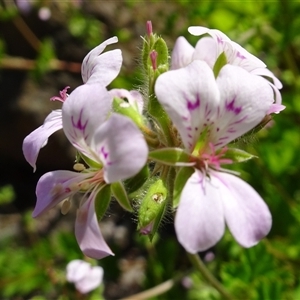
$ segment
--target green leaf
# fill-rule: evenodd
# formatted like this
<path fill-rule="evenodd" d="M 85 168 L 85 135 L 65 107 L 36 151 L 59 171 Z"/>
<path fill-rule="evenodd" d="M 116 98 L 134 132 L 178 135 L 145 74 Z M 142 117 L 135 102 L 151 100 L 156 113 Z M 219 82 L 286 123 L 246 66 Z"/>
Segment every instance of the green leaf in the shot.
<path fill-rule="evenodd" d="M 149 158 L 161 163 L 168 165 L 175 166 L 179 164 L 177 163 L 189 163 L 190 161 L 190 155 L 180 148 L 164 148 L 162 149 L 154 150 L 149 153 Z"/>
<path fill-rule="evenodd" d="M 194 172 L 194 169 L 191 167 L 184 167 L 180 169 L 177 174 L 174 185 L 173 200 L 173 208 L 175 208 L 179 205 L 180 197 L 182 190 L 184 187 L 187 181 Z"/>
<path fill-rule="evenodd" d="M 96 196 L 95 203 L 95 210 L 97 215 L 97 219 L 100 221 L 104 215 L 105 214 L 110 202 L 111 198 L 111 194 L 110 185 L 107 185 L 103 186 Z"/>
<path fill-rule="evenodd" d="M 225 66 L 227 64 L 227 60 L 226 56 L 224 52 L 222 52 L 217 59 L 213 68 L 213 72 L 216 79 L 218 75 L 223 66 Z"/>
<path fill-rule="evenodd" d="M 228 149 L 224 154 L 222 157 L 223 158 L 232 160 L 232 162 L 244 162 L 249 160 L 253 158 L 256 158 L 257 156 L 251 154 L 243 150 L 235 148 L 228 148 Z"/>
<path fill-rule="evenodd" d="M 131 206 L 131 204 L 126 191 L 122 183 L 123 182 L 115 182 L 110 185 L 111 187 L 111 191 L 116 199 L 123 208 L 128 211 L 133 212 L 133 210 Z"/>

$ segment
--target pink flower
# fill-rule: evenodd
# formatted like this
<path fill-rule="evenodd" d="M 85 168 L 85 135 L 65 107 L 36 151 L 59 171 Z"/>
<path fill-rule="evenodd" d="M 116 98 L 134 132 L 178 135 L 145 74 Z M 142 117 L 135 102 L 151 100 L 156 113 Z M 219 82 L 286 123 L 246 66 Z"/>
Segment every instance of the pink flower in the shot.
<path fill-rule="evenodd" d="M 107 40 L 89 52 L 84 59 L 82 65 L 82 78 L 84 83 L 89 84 L 97 84 L 105 87 L 115 79 L 119 73 L 122 63 L 122 57 L 121 50 L 117 49 L 102 53 L 107 46 L 118 41 L 117 37 L 114 37 Z M 36 162 L 40 149 L 47 144 L 49 136 L 58 130 L 62 128 L 61 110 L 55 110 L 46 117 L 44 124 L 35 130 L 26 137 L 23 142 L 23 153 L 25 158 L 35 171 L 36 169 Z M 53 96 L 50 100 L 55 101 L 55 100 L 63 102 L 68 98 L 67 89 L 70 87 L 66 87 L 60 92 L 60 96 Z M 86 98 L 86 102 L 90 99 Z"/>
<path fill-rule="evenodd" d="M 103 280 L 104 271 L 101 266 L 93 266 L 87 262 L 80 260 L 74 260 L 69 262 L 66 268 L 66 277 L 68 282 L 74 283 L 76 288 L 80 293 L 85 294 L 95 289 L 100 286 Z"/>
<path fill-rule="evenodd" d="M 195 253 L 209 249 L 220 240 L 224 232 L 226 223 L 236 240 L 244 247 L 249 247 L 254 245 L 269 232 L 271 225 L 271 215 L 265 203 L 252 187 L 239 178 L 222 169 L 220 165 L 231 162 L 221 156 L 227 151 L 221 148 L 258 125 L 268 112 L 273 103 L 273 90 L 265 79 L 252 74 L 240 67 L 227 64 L 220 71 L 216 79 L 212 70 L 205 61 L 195 60 L 185 67 L 164 73 L 158 77 L 155 87 L 155 92 L 159 101 L 167 112 L 177 129 L 185 149 L 189 153 L 194 164 L 194 172 L 185 184 L 181 194 L 178 208 L 175 219 L 175 229 L 179 241 L 188 252 Z"/>
<path fill-rule="evenodd" d="M 185 66 L 195 60 L 203 60 L 213 69 L 214 66 L 220 54 L 224 53 L 228 64 L 238 66 L 252 74 L 260 76 L 263 78 L 266 77 L 272 81 L 266 80 L 272 88 L 275 94 L 275 103 L 281 105 L 281 96 L 279 91 L 282 87 L 281 83 L 270 70 L 267 69 L 265 64 L 259 59 L 240 46 L 240 45 L 230 40 L 225 34 L 218 30 L 199 26 L 192 26 L 187 29 L 192 35 L 201 36 L 208 33 L 211 37 L 202 37 L 198 42 L 195 47 L 191 46 L 184 37 L 179 37 L 176 42 L 172 54 L 171 69 L 177 69 Z M 283 105 L 281 110 L 285 108 Z"/>
<path fill-rule="evenodd" d="M 65 199 L 71 200 L 75 194 L 82 195 L 81 205 L 78 210 L 75 226 L 75 234 L 79 245 L 84 254 L 90 257 L 99 259 L 113 254 L 103 238 L 99 228 L 95 210 L 95 199 L 101 190 L 111 183 L 129 178 L 137 174 L 146 163 L 148 154 L 148 148 L 143 136 L 134 123 L 128 118 L 118 114 L 110 113 L 111 104 L 112 100 L 108 91 L 96 83 L 81 86 L 74 90 L 63 104 L 62 113 L 63 128 L 66 136 L 77 150 L 92 162 L 93 167 L 84 170 L 80 173 L 69 171 L 55 171 L 44 174 L 38 182 L 36 190 L 37 202 L 33 214 L 36 217 L 47 211 Z"/>

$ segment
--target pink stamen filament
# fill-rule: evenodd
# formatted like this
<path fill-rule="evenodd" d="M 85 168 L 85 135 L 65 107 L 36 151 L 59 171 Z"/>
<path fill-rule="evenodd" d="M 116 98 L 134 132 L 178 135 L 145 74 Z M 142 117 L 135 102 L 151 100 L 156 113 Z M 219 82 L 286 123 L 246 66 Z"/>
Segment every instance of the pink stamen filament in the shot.
<path fill-rule="evenodd" d="M 67 90 L 71 87 L 67 86 L 63 89 L 63 90 L 59 92 L 60 96 L 55 96 L 50 98 L 50 101 L 57 101 L 64 102 L 67 98 L 69 95 L 67 94 Z"/>

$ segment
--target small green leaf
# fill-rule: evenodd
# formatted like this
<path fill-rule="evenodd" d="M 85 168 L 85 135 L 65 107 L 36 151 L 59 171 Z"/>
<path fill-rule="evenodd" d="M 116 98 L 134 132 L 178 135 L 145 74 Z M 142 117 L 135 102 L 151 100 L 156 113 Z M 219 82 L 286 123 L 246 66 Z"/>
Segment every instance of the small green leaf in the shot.
<path fill-rule="evenodd" d="M 216 79 L 218 75 L 223 66 L 225 66 L 227 64 L 227 60 L 226 56 L 224 52 L 222 52 L 217 59 L 213 68 L 213 72 Z"/>
<path fill-rule="evenodd" d="M 131 204 L 125 189 L 122 183 L 123 182 L 116 182 L 111 184 L 111 191 L 116 199 L 123 208 L 128 211 L 133 212 L 133 210 L 131 206 Z"/>
<path fill-rule="evenodd" d="M 194 172 L 194 169 L 190 167 L 184 167 L 180 169 L 177 174 L 174 185 L 173 200 L 173 208 L 175 208 L 179 205 L 180 197 L 182 190 L 184 187 L 187 181 Z"/>
<path fill-rule="evenodd" d="M 238 162 L 244 162 L 253 158 L 257 157 L 243 150 L 234 148 L 228 148 L 227 150 L 222 157 L 223 158 L 232 160 L 233 163 Z"/>
<path fill-rule="evenodd" d="M 111 194 L 110 185 L 104 185 L 101 189 L 96 196 L 95 203 L 95 209 L 97 217 L 98 220 L 100 221 L 104 215 L 109 205 L 111 198 Z"/>
<path fill-rule="evenodd" d="M 190 161 L 190 155 L 180 148 L 165 148 L 161 149 L 155 150 L 149 153 L 149 158 L 154 160 L 155 161 L 168 165 L 175 166 L 179 164 L 177 163 L 189 163 Z"/>

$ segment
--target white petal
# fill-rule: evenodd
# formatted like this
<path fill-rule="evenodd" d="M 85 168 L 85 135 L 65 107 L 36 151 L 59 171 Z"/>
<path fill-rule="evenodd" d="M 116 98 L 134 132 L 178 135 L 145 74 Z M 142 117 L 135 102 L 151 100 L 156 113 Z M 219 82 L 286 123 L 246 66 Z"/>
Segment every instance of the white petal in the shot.
<path fill-rule="evenodd" d="M 193 57 L 193 60 L 204 60 L 212 69 L 217 59 L 217 55 L 218 47 L 216 42 L 213 38 L 209 37 L 203 37 L 198 41 L 196 45 L 195 50 Z"/>
<path fill-rule="evenodd" d="M 226 222 L 231 232 L 237 241 L 244 247 L 250 247 L 256 244 L 269 233 L 272 223 L 272 218 L 269 209 L 263 200 L 255 190 L 245 182 L 236 176 L 229 174 L 219 172 L 215 175 L 223 186 L 221 196 L 222 194 L 222 202 L 224 206 L 224 210 Z"/>
<path fill-rule="evenodd" d="M 216 80 L 220 90 L 221 102 L 214 127 L 211 133 L 213 142 L 215 147 L 219 148 L 227 144 L 250 130 L 260 123 L 262 119 L 266 116 L 274 100 L 272 89 L 266 80 L 258 76 L 253 75 L 238 66 L 226 65 L 221 70 Z"/>
<path fill-rule="evenodd" d="M 78 281 L 75 283 L 76 289 L 82 293 L 83 294 L 87 293 L 93 290 L 98 287 L 102 283 L 104 271 L 102 267 L 98 266 L 93 266 L 95 267 L 90 266 L 90 270 L 82 280 Z"/>
<path fill-rule="evenodd" d="M 146 163 L 148 155 L 148 147 L 142 134 L 133 122 L 128 117 L 113 113 L 107 121 L 96 131 L 92 147 L 100 158 L 104 167 L 104 180 L 108 183 L 110 183 L 129 178 L 138 173 Z"/>
<path fill-rule="evenodd" d="M 200 171 L 196 171 L 188 180 L 182 192 L 178 209 L 175 219 L 175 228 L 178 240 L 181 244 L 188 252 L 193 253 L 206 250 L 216 244 L 220 240 L 224 233 L 225 225 L 223 209 L 221 200 L 221 196 L 217 181 L 213 177 L 210 179 L 206 177 L 204 178 L 202 173 Z"/>
<path fill-rule="evenodd" d="M 62 119 L 61 110 L 55 110 L 50 113 L 46 118 L 43 125 L 39 127 L 28 135 L 24 140 L 22 148 L 25 158 L 30 165 L 36 170 L 36 162 L 40 149 L 46 145 L 49 137 L 51 135 L 55 132 L 62 128 Z"/>
<path fill-rule="evenodd" d="M 159 76 L 156 82 L 155 89 L 156 96 L 172 120 L 179 132 L 185 147 L 192 152 L 196 142 L 204 129 L 211 123 L 217 111 L 220 101 L 220 96 L 213 73 L 209 66 L 203 61 L 196 60 L 184 68 L 167 72 Z"/>
<path fill-rule="evenodd" d="M 97 219 L 94 204 L 94 202 L 97 191 L 93 191 L 85 203 L 78 209 L 75 225 L 75 233 L 77 241 L 82 252 L 87 256 L 92 258 L 99 259 L 103 258 L 109 255 L 114 255 L 111 250 L 106 243 L 101 233 Z"/>
<path fill-rule="evenodd" d="M 112 98 L 105 88 L 98 84 L 90 85 L 85 84 L 80 86 L 73 91 L 64 103 L 62 108 L 63 126 L 64 131 L 67 137 L 73 145 L 76 148 L 81 152 L 95 161 L 99 161 L 99 158 L 91 151 L 90 146 L 91 141 L 96 130 L 106 119 L 111 109 Z"/>
<path fill-rule="evenodd" d="M 81 68 L 83 82 L 86 83 L 88 82 L 89 84 L 98 83 L 103 86 L 106 87 L 112 80 L 116 78 L 119 73 L 122 63 L 122 57 L 121 50 L 118 49 L 109 51 L 103 54 L 101 54 L 106 47 L 106 46 L 117 42 L 119 38 L 115 37 L 112 37 L 99 45 L 89 52 L 84 59 L 82 65 L 82 70 Z"/>
<path fill-rule="evenodd" d="M 88 273 L 91 267 L 92 266 L 88 263 L 82 260 L 76 259 L 78 260 L 73 260 L 67 264 L 66 269 L 67 274 L 66 275 L 67 281 L 75 283 L 83 279 Z"/>
<path fill-rule="evenodd" d="M 183 37 L 182 36 L 178 38 L 177 38 L 172 52 L 171 63 L 171 69 L 173 70 L 181 68 L 186 66 L 192 61 L 192 57 L 194 52 L 194 47 L 190 45 L 188 41 Z"/>

